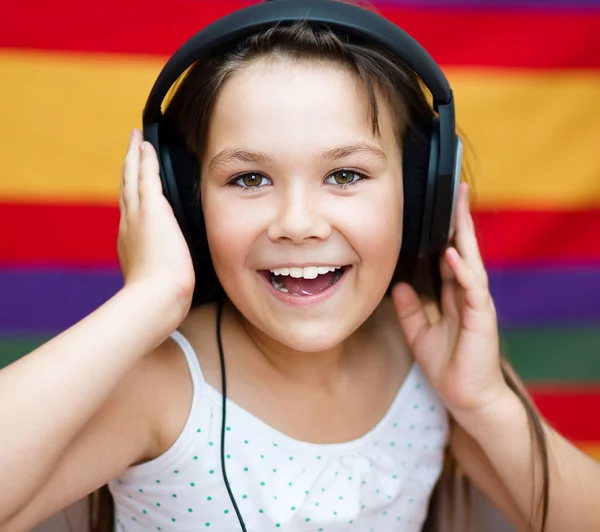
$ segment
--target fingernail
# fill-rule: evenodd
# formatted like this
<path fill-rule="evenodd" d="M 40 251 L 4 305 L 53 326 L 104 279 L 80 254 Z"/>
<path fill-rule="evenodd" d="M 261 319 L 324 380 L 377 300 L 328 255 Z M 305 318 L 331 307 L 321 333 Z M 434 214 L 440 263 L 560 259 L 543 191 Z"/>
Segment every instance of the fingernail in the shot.
<path fill-rule="evenodd" d="M 140 144 L 139 148 L 142 153 L 145 149 L 146 141 L 144 141 Z"/>

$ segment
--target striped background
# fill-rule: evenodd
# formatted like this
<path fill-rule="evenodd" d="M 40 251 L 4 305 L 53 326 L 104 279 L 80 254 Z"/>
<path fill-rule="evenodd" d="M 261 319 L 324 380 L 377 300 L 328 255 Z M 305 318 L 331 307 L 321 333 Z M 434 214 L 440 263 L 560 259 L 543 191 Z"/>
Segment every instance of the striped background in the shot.
<path fill-rule="evenodd" d="M 445 69 L 455 90 L 459 123 L 476 155 L 470 162 L 475 181 L 477 224 L 508 351 L 519 373 L 525 378 L 541 410 L 554 425 L 586 451 L 600 457 L 600 0 L 402 0 L 374 1 L 380 12 L 419 39 Z M 0 366 L 5 365 L 90 312 L 121 286 L 115 247 L 118 220 L 117 197 L 121 163 L 130 129 L 140 125 L 141 111 L 151 84 L 170 52 L 206 23 L 251 2 L 239 0 L 142 0 L 96 2 L 23 0 L 3 5 L 0 20 L 0 298 Z"/>

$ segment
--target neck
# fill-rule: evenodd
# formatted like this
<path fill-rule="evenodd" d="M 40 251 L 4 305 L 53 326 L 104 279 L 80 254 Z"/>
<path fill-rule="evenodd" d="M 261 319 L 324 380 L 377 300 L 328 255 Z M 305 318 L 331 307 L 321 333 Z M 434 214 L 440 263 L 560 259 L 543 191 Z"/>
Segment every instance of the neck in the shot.
<path fill-rule="evenodd" d="M 269 369 L 275 372 L 291 384 L 295 384 L 312 388 L 333 389 L 345 380 L 361 357 L 367 347 L 366 342 L 365 328 L 369 326 L 369 319 L 364 325 L 343 341 L 327 350 L 315 352 L 305 352 L 296 350 L 275 340 L 251 324 L 233 306 L 229 305 L 235 316 L 236 321 L 240 325 L 247 340 L 255 347 L 255 355 L 261 358 Z"/>

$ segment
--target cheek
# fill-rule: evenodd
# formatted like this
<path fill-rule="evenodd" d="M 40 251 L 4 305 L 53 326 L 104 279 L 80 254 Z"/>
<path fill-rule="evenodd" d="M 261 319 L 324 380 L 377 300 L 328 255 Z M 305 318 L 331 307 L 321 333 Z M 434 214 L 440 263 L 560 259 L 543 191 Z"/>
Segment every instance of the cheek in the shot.
<path fill-rule="evenodd" d="M 231 194 L 226 198 L 222 191 L 213 192 L 209 190 L 203 197 L 203 209 L 209 246 L 214 267 L 217 274 L 223 284 L 227 285 L 239 277 L 240 269 L 244 268 L 248 256 L 253 245 L 261 231 L 261 222 L 257 215 L 256 209 L 251 208 L 252 201 L 236 201 Z"/>
<path fill-rule="evenodd" d="M 360 257 L 362 266 L 373 265 L 383 274 L 382 267 L 386 270 L 395 268 L 400 250 L 402 233 L 402 191 L 392 188 L 378 186 L 369 191 L 369 194 L 359 194 L 349 202 L 339 208 L 345 212 L 338 212 L 337 217 L 341 222 L 342 232 L 350 244 L 356 251 Z"/>

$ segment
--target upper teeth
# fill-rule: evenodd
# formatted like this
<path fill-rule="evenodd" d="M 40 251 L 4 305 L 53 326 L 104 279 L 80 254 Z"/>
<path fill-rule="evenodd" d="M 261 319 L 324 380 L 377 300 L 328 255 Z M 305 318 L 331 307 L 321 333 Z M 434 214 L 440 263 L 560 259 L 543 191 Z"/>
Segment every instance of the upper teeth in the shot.
<path fill-rule="evenodd" d="M 308 267 L 294 267 L 273 269 L 269 270 L 275 275 L 281 275 L 285 276 L 289 275 L 294 278 L 314 279 L 319 275 L 334 271 L 341 267 L 325 266 L 312 266 Z"/>

